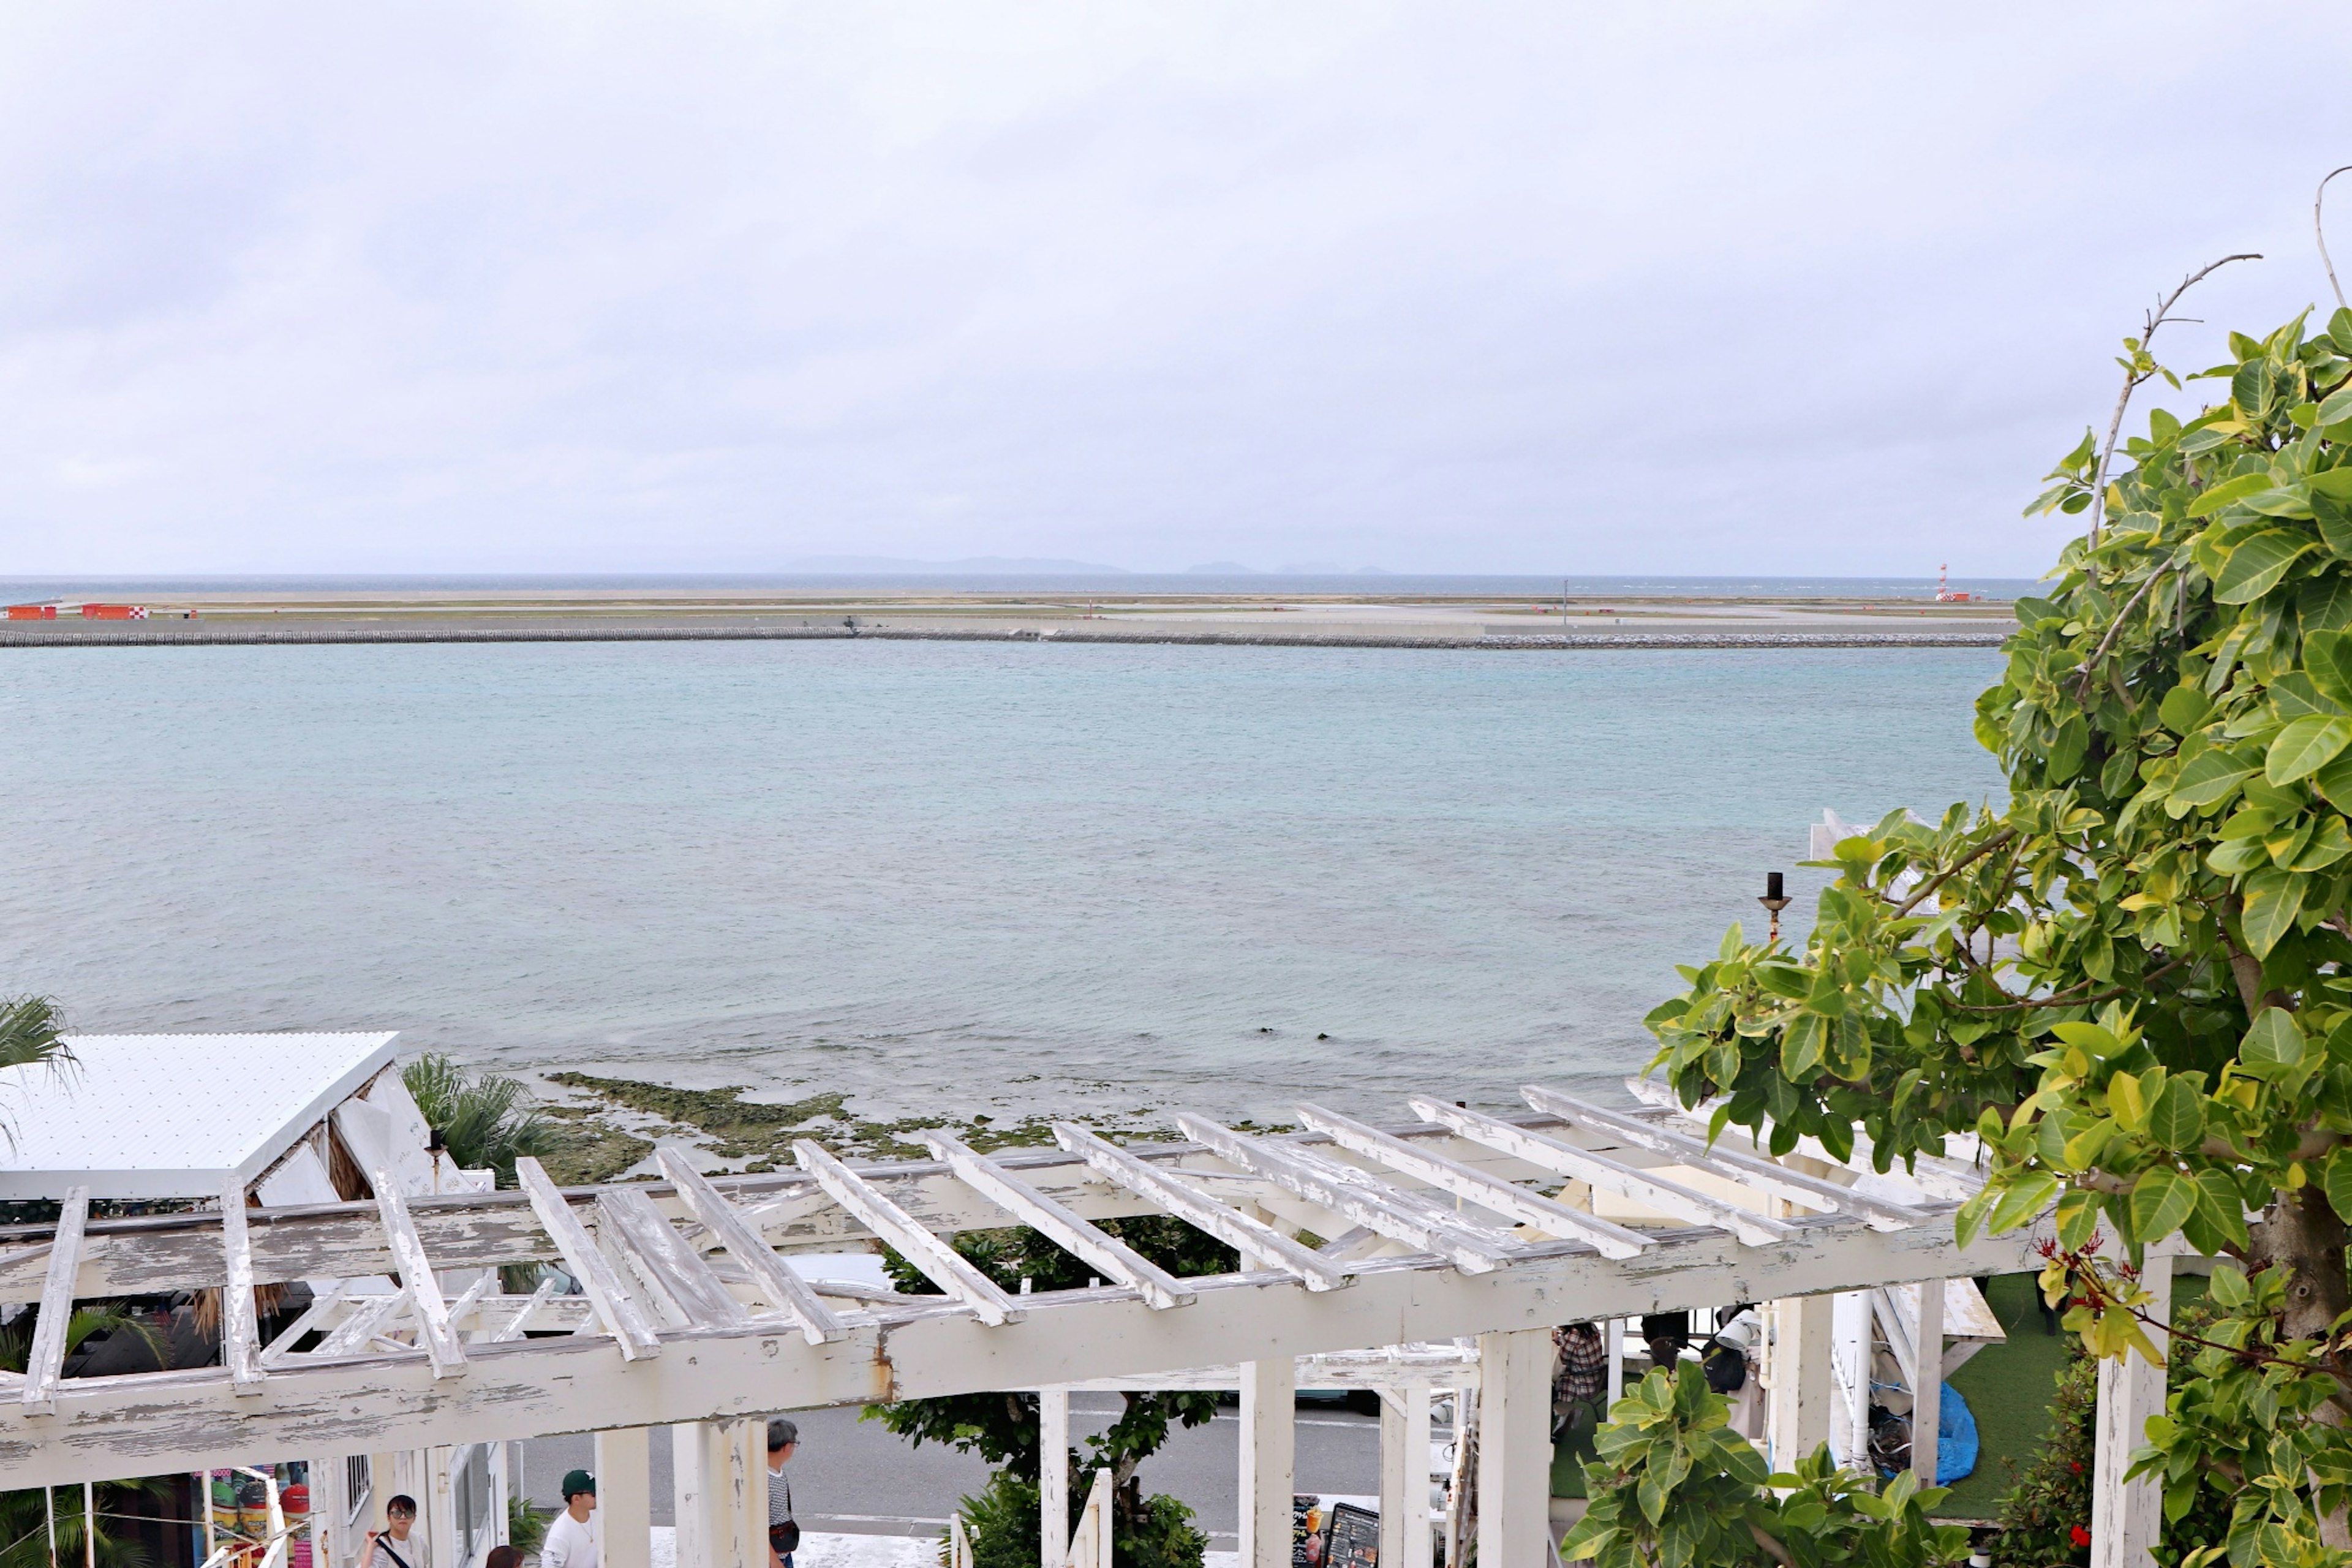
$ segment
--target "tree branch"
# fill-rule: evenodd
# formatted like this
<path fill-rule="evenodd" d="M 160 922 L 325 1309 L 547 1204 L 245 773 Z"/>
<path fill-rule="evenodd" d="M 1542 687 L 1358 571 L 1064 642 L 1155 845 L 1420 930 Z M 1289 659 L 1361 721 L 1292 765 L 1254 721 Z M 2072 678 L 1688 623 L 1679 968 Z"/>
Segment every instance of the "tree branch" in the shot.
<path fill-rule="evenodd" d="M 1979 858 L 2007 843 L 2017 836 L 2015 828 L 2004 828 L 1961 858 L 1952 865 L 1925 882 L 1894 910 L 1894 918 L 1902 918 L 1919 903 L 1933 894 L 1953 876 Z"/>
<path fill-rule="evenodd" d="M 2099 544 L 2108 471 L 2129 401 L 2137 387 L 2155 373 L 2129 367 L 2093 476 L 2088 535 L 2089 547 L 2095 552 Z M 2145 353 L 2157 330 L 2170 318 L 2170 310 L 2191 287 L 2219 268 L 2240 259 L 2261 259 L 2259 253 L 2240 253 L 2225 257 L 2193 272 L 2159 301 L 2154 311 L 2146 317 L 2139 347 Z M 2085 567 L 2090 582 L 2097 583 L 2095 563 Z"/>
<path fill-rule="evenodd" d="M 2324 194 L 2328 183 L 2340 174 L 2352 171 L 2352 164 L 2334 169 L 2322 179 L 2315 194 L 2314 214 L 2315 236 L 2324 266 L 2340 308 L 2346 308 L 2346 298 L 2335 273 L 2325 241 L 2323 216 Z"/>
<path fill-rule="evenodd" d="M 1783 1568 L 1793 1568 L 1794 1560 L 1788 1548 L 1751 1521 L 1748 1524 L 1748 1528 L 1757 1543 Z"/>
<path fill-rule="evenodd" d="M 2134 609 L 2171 567 L 2168 564 L 2158 568 L 2140 586 L 2118 612 L 2099 644 L 2080 668 L 2075 697 L 2078 705 L 2086 700 L 2089 688 L 2097 668 L 2103 661 Z"/>

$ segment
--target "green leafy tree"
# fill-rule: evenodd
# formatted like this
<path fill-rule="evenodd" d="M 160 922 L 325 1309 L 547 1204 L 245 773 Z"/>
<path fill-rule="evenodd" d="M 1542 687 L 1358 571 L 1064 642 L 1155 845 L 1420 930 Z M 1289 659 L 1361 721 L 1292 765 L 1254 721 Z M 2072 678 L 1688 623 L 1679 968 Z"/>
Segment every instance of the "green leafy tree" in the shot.
<path fill-rule="evenodd" d="M 1803 951 L 1750 942 L 1734 927 L 1714 963 L 1684 971 L 1690 989 L 1651 1015 L 1662 1068 L 1682 1100 L 1784 1152 L 1809 1134 L 1843 1156 L 1859 1123 L 1882 1170 L 1964 1132 L 1981 1140 L 1990 1180 L 1959 1216 L 1961 1237 L 2022 1226 L 2054 1207 L 2058 1246 L 2044 1283 L 2096 1355 L 2151 1354 L 2143 1290 L 2088 1251 L 2101 1226 L 2136 1251 L 2175 1234 L 2236 1262 L 2213 1275 L 2214 1323 L 2174 1346 L 2200 1369 L 2150 1427 L 2140 1472 L 2160 1474 L 2176 1524 L 2210 1498 L 2226 1505 L 2228 1530 L 2184 1553 L 2184 1568 L 2227 1554 L 2235 1568 L 2352 1563 L 2346 1219 L 2352 1210 L 2352 310 L 2315 334 L 2301 316 L 2260 339 L 2233 333 L 2205 405 L 2186 417 L 2158 409 L 2118 450 L 2123 403 L 2104 447 L 2087 434 L 2032 509 L 2088 517 L 2039 595 L 2020 600 L 2002 676 L 1976 703 L 1976 734 L 2001 761 L 2011 789 L 2005 806 L 1954 806 L 1933 824 L 1894 816 L 1843 844 Z M 2164 372 L 2147 347 L 2178 290 L 2124 346 L 2125 395 Z"/>
<path fill-rule="evenodd" d="M 73 1061 L 72 1052 L 61 1036 L 62 1018 L 57 1005 L 49 998 L 27 995 L 0 1001 L 0 1069 L 22 1067 L 61 1067 Z M 0 1119 L 0 1137 L 14 1144 L 14 1129 Z"/>
<path fill-rule="evenodd" d="M 58 1561 L 83 1562 L 87 1542 L 102 1568 L 152 1568 L 151 1555 L 124 1524 L 156 1516 L 169 1484 L 159 1478 L 100 1483 L 93 1488 L 94 1521 L 86 1512 L 80 1487 L 0 1491 L 0 1568 L 52 1568 L 49 1542 L 53 1509 Z M 143 1338 L 163 1362 L 168 1359 L 159 1338 L 140 1319 L 117 1303 L 90 1303 L 78 1307 L 70 1316 L 65 1338 L 65 1354 L 69 1357 L 89 1341 L 121 1331 Z M 20 1373 L 26 1370 L 38 1314 L 37 1306 L 0 1330 L 0 1369 Z"/>
<path fill-rule="evenodd" d="M 981 1496 L 962 1500 L 965 1517 L 975 1531 L 978 1568 L 1027 1568 L 1039 1561 L 1041 1420 L 1034 1393 L 988 1393 L 869 1405 L 865 1414 L 916 1445 L 935 1440 L 977 1455 L 998 1469 Z M 1135 1568 L 1197 1568 L 1208 1543 L 1185 1505 L 1172 1496 L 1144 1496 L 1137 1472 L 1142 1461 L 1163 1446 L 1172 1426 L 1194 1427 L 1214 1418 L 1217 1395 L 1203 1391 L 1129 1392 L 1118 1419 L 1066 1458 L 1079 1479 L 1108 1468 L 1113 1477 L 1113 1552 L 1118 1563 Z M 953 1244 L 963 1256 L 1006 1289 L 1017 1290 L 1024 1279 L 1036 1289 L 1072 1289 L 1088 1284 L 1089 1267 L 1028 1227 L 960 1234 Z M 1144 1215 L 1097 1223 L 1168 1272 L 1180 1277 L 1227 1272 L 1239 1266 L 1234 1251 L 1170 1215 Z M 938 1288 L 894 1252 L 885 1259 L 900 1289 L 934 1294 Z M 1072 1523 L 1082 1508 L 1089 1482 L 1082 1479 L 1071 1488 Z"/>
<path fill-rule="evenodd" d="M 528 1091 L 519 1080 L 493 1074 L 470 1075 L 452 1056 L 430 1052 L 404 1066 L 402 1080 L 429 1125 L 440 1134 L 450 1155 L 461 1168 L 494 1170 L 499 1186 L 513 1188 L 517 1184 L 515 1163 L 519 1155 L 542 1155 L 552 1142 L 552 1127 L 532 1104 Z"/>

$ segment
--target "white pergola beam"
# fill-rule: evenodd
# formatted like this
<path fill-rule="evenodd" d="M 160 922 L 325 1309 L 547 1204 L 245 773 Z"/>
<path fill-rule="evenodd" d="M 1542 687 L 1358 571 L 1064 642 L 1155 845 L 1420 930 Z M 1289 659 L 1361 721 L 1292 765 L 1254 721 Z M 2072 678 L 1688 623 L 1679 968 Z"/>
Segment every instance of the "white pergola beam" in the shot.
<path fill-rule="evenodd" d="M 85 1185 L 68 1188 L 49 1247 L 47 1271 L 39 1300 L 39 1314 L 18 1399 L 25 1413 L 39 1415 L 49 1415 L 61 1374 L 88 1216 L 89 1192 Z"/>
<path fill-rule="evenodd" d="M 795 1159 L 833 1198 L 982 1321 L 993 1327 L 1020 1320 L 1023 1307 L 947 1243 L 929 1230 L 815 1142 L 803 1139 L 794 1144 Z"/>
<path fill-rule="evenodd" d="M 1153 1309 L 1166 1310 L 1188 1304 L 1195 1298 L 1180 1281 L 1126 1245 L 945 1132 L 930 1131 L 919 1136 L 969 1185 L 1002 1206 L 1014 1218 L 1045 1236 L 1054 1244 L 1102 1271 L 1105 1276 L 1137 1290 Z"/>
<path fill-rule="evenodd" d="M 382 1453 L 459 1441 L 501 1441 L 619 1426 L 738 1418 L 792 1409 L 1058 1384 L 1101 1377 L 1304 1354 L 1552 1325 L 1567 1315 L 1613 1318 L 1721 1302 L 1853 1289 L 1883 1280 L 2021 1271 L 2037 1266 L 2027 1229 L 1957 1247 L 1948 1223 L 1884 1234 L 1847 1219 L 1801 1222 L 1794 1244 L 1751 1250 L 1719 1231 L 1692 1228 L 1668 1234 L 1634 1266 L 1565 1244 L 1479 1277 L 1403 1258 L 1364 1264 L 1349 1290 L 1322 1293 L 1262 1272 L 1192 1279 L 1198 1300 L 1182 1312 L 1156 1312 L 1127 1292 L 1083 1291 L 1030 1297 L 1027 1321 L 989 1329 L 950 1304 L 855 1315 L 844 1341 L 814 1347 L 780 1323 L 676 1336 L 691 1355 L 665 1356 L 657 1368 L 625 1362 L 617 1344 L 598 1335 L 470 1346 L 475 1375 L 436 1381 L 421 1353 L 312 1361 L 271 1378 L 260 1397 L 234 1400 L 222 1369 L 63 1382 L 53 1418 L 0 1408 L 0 1470 L 20 1488 L 199 1469 L 249 1452 Z"/>
<path fill-rule="evenodd" d="M 1059 1121 L 1052 1127 L 1060 1146 L 1078 1155 L 1098 1173 L 1246 1256 L 1304 1282 L 1310 1290 L 1329 1291 L 1345 1285 L 1351 1268 L 1318 1255 L 1266 1225 L 1199 1192 L 1082 1128 Z"/>
<path fill-rule="evenodd" d="M 661 1345 L 640 1304 L 629 1295 L 619 1277 L 537 1160 L 526 1154 L 516 1161 L 519 1182 L 541 1224 L 561 1255 L 567 1271 L 581 1283 L 598 1318 L 617 1342 L 625 1360 L 652 1359 L 659 1354 Z"/>
<path fill-rule="evenodd" d="M 404 1288 L 388 1293 L 346 1299 L 345 1316 L 327 1335 L 322 1343 L 306 1355 L 306 1359 L 321 1359 L 348 1355 L 371 1344 L 408 1303 L 408 1292 Z"/>
<path fill-rule="evenodd" d="M 613 1187 L 599 1193 L 596 1202 L 600 1233 L 608 1228 L 625 1251 L 635 1270 L 671 1300 L 686 1321 L 696 1329 L 723 1328 L 742 1322 L 749 1315 L 695 1249 L 688 1245 L 639 1187 Z"/>
<path fill-rule="evenodd" d="M 1870 1196 L 1834 1183 L 1791 1170 L 1767 1158 L 1716 1146 L 1634 1118 L 1622 1115 L 1542 1086 L 1522 1086 L 1521 1094 L 1531 1107 L 1593 1131 L 1603 1133 L 1766 1193 L 1783 1201 L 1826 1212 L 1853 1214 L 1879 1229 L 1896 1229 L 1923 1223 L 1928 1215 L 1918 1208 Z"/>
<path fill-rule="evenodd" d="M 530 1321 L 555 1293 L 556 1279 L 551 1276 L 540 1279 L 531 1295 L 521 1302 L 508 1320 L 485 1336 L 483 1342 L 497 1343 L 520 1339 L 526 1331 Z"/>
<path fill-rule="evenodd" d="M 1794 1234 L 1790 1225 L 1683 1185 L 1657 1173 L 1631 1167 L 1609 1157 L 1427 1096 L 1413 1096 L 1410 1101 L 1418 1113 L 1523 1162 L 1627 1198 L 1662 1215 L 1691 1224 L 1727 1229 L 1746 1246 L 1763 1247 L 1786 1241 Z"/>
<path fill-rule="evenodd" d="M 1301 1103 L 1297 1110 L 1301 1124 L 1331 1138 L 1337 1145 L 1374 1160 L 1389 1169 L 1429 1184 L 1504 1216 L 1560 1238 L 1586 1241 L 1612 1258 L 1633 1258 L 1649 1247 L 1651 1238 L 1426 1150 L 1320 1106 Z"/>
<path fill-rule="evenodd" d="M 793 1321 L 812 1344 L 840 1338 L 844 1331 L 837 1317 L 755 1229 L 743 1214 L 690 1164 L 684 1151 L 667 1144 L 656 1148 L 656 1159 L 675 1187 L 682 1207 L 720 1244 L 766 1302 Z"/>
<path fill-rule="evenodd" d="M 350 1282 L 333 1279 L 323 1290 L 316 1292 L 309 1307 L 290 1324 L 282 1329 L 259 1355 L 264 1368 L 277 1366 L 311 1332 L 325 1332 L 331 1328 L 328 1320 L 338 1317 Z"/>
<path fill-rule="evenodd" d="M 255 1281 L 248 1231 L 247 1193 L 244 1182 L 232 1180 L 222 1192 L 221 1205 L 225 1276 L 220 1315 L 223 1363 L 229 1371 L 234 1390 L 239 1396 L 257 1394 L 267 1374 L 261 1361 L 254 1292 Z"/>
<path fill-rule="evenodd" d="M 377 1205 L 402 1284 L 405 1288 L 418 1327 L 417 1341 L 428 1356 L 436 1378 L 460 1375 L 466 1369 L 465 1352 L 452 1325 L 445 1299 L 421 1240 L 410 1218 L 404 1196 L 388 1171 L 379 1170 L 372 1174 Z"/>
<path fill-rule="evenodd" d="M 1188 1135 L 1242 1168 L 1262 1175 L 1304 1201 L 1393 1239 L 1444 1258 L 1468 1273 L 1491 1271 L 1508 1259 L 1516 1247 L 1510 1237 L 1476 1227 L 1395 1188 L 1382 1188 L 1360 1172 L 1268 1140 L 1244 1135 L 1205 1118 L 1180 1112 L 1176 1120 Z"/>

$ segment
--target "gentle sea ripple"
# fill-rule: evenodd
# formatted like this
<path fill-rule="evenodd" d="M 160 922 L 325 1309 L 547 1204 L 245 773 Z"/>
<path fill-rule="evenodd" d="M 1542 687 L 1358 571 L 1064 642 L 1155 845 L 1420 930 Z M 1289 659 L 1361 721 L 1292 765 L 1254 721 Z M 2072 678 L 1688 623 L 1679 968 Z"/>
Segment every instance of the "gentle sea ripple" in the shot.
<path fill-rule="evenodd" d="M 0 654 L 7 876 L 0 884 L 0 988 L 53 993 L 86 1030 L 383 1028 L 511 1068 L 564 1067 L 779 1092 L 844 1088 L 868 1114 L 1081 1105 L 1278 1116 L 1305 1095 L 1394 1118 L 1408 1089 L 1498 1104 L 1528 1079 L 1593 1083 L 1639 1066 L 1650 1048 L 1640 1017 L 1754 905 L 1766 869 L 1791 868 L 1824 805 L 1854 818 L 1987 796 L 2000 778 L 1969 735 L 1970 701 L 2000 668 L 1990 651 L 1518 652 L 873 643 L 48 649 Z M 1821 874 L 1793 875 L 1803 917 Z"/>

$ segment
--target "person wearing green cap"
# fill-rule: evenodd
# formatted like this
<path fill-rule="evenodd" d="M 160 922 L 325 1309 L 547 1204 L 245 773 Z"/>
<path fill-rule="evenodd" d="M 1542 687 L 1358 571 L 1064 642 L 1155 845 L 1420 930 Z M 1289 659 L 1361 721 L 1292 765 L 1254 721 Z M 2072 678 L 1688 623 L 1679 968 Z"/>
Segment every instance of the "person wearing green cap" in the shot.
<path fill-rule="evenodd" d="M 596 1505 L 596 1484 L 593 1476 L 584 1469 L 572 1469 L 565 1474 L 561 1485 L 566 1506 L 550 1525 L 540 1552 L 541 1568 L 598 1568 L 601 1549 L 591 1519 Z"/>

